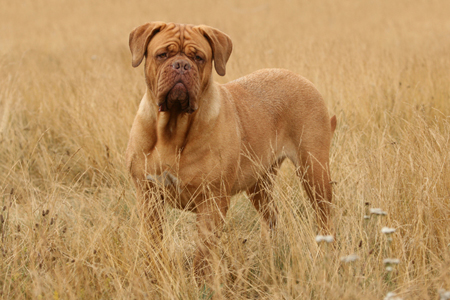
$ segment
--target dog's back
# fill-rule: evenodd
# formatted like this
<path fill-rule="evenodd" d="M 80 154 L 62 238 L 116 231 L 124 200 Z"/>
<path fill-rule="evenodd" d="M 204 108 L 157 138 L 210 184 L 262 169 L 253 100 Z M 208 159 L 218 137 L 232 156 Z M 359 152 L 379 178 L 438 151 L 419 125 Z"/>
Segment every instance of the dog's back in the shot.
<path fill-rule="evenodd" d="M 233 100 L 239 117 L 243 134 L 250 145 L 258 145 L 251 148 L 265 148 L 263 144 L 268 144 L 276 153 L 288 150 L 289 146 L 298 149 L 301 142 L 309 143 L 315 141 L 319 143 L 321 148 L 328 150 L 329 144 L 336 125 L 336 118 L 334 117 L 330 120 L 323 98 L 311 82 L 303 77 L 285 69 L 262 69 L 224 85 L 233 96 Z M 304 145 L 310 147 L 313 145 Z"/>

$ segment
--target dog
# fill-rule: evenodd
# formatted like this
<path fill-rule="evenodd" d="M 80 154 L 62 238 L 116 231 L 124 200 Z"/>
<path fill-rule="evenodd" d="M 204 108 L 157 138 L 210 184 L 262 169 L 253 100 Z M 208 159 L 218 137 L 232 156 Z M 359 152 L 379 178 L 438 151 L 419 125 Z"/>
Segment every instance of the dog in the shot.
<path fill-rule="evenodd" d="M 194 265 L 197 270 L 202 266 L 221 231 L 230 203 L 230 197 L 244 190 L 270 229 L 276 226 L 278 210 L 271 198 L 270 191 L 274 176 L 283 160 L 287 158 L 292 161 L 317 214 L 317 221 L 321 232 L 331 232 L 330 214 L 332 199 L 332 190 L 329 171 L 329 152 L 332 136 L 336 126 L 336 116 L 330 119 L 322 97 L 310 81 L 290 71 L 281 69 L 264 69 L 225 84 L 219 84 L 213 81 L 213 66 L 218 75 L 225 76 L 226 65 L 232 51 L 232 41 L 228 35 L 212 27 L 159 22 L 151 22 L 135 28 L 130 34 L 129 41 L 133 67 L 138 67 L 145 58 L 145 71 L 146 92 L 141 101 L 131 129 L 126 155 L 127 166 L 136 187 L 142 218 L 155 240 L 161 240 L 165 203 L 197 213 L 197 225 L 200 243 L 195 256 Z"/>

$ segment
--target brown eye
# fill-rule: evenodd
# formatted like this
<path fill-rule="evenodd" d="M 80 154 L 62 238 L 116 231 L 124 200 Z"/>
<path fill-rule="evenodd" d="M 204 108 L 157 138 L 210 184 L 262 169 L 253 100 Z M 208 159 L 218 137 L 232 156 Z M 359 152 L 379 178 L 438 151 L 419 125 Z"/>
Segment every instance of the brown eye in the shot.
<path fill-rule="evenodd" d="M 197 55 L 195 57 L 195 61 L 201 63 L 199 62 L 203 62 L 203 58 L 201 56 Z"/>
<path fill-rule="evenodd" d="M 158 59 L 166 59 L 168 56 L 166 52 L 162 53 L 161 53 L 156 56 Z"/>

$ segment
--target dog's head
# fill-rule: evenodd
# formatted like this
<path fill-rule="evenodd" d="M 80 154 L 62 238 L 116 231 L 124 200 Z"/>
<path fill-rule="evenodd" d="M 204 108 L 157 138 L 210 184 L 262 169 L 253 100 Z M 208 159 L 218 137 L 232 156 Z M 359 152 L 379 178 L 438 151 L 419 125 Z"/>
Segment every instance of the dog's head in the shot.
<path fill-rule="evenodd" d="M 145 70 L 146 82 L 156 99 L 160 112 L 175 109 L 183 112 L 192 113 L 198 109 L 198 99 L 207 88 L 211 79 L 212 67 L 212 60 L 217 73 L 221 76 L 225 75 L 227 62 L 232 50 L 232 43 L 230 38 L 219 30 L 203 25 L 198 26 L 158 22 L 151 22 L 138 27 L 130 33 L 129 44 L 132 55 L 132 67 L 138 67 L 145 57 Z"/>

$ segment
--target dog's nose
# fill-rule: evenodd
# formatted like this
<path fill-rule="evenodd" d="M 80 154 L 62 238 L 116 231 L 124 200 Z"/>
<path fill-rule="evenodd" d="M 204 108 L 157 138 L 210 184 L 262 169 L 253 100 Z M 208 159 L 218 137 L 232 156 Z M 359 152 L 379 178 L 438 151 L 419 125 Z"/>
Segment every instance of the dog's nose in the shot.
<path fill-rule="evenodd" d="M 186 60 L 180 59 L 181 60 L 177 60 L 172 63 L 172 67 L 176 70 L 181 71 L 181 72 L 188 71 L 191 67 L 190 63 Z"/>

